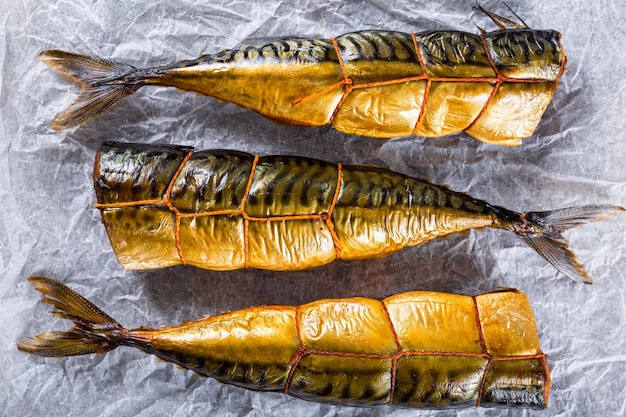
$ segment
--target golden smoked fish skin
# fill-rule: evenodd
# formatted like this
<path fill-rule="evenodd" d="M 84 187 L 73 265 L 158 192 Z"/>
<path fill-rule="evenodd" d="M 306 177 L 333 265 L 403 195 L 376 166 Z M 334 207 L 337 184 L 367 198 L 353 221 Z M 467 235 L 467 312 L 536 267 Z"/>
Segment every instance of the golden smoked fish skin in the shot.
<path fill-rule="evenodd" d="M 503 290 L 473 297 L 442 293 L 418 291 L 395 295 L 381 301 L 367 298 L 353 298 L 322 300 L 299 306 L 261 306 L 227 313 L 171 327 L 126 329 L 91 303 L 58 281 L 32 276 L 29 280 L 45 295 L 44 301 L 57 308 L 56 314 L 74 321 L 77 325 L 68 332 L 45 333 L 17 345 L 22 352 L 55 357 L 106 352 L 123 345 L 132 346 L 202 375 L 230 384 L 258 391 L 278 391 L 307 400 L 353 406 L 448 407 L 471 406 L 491 407 L 495 406 L 545 408 L 548 401 L 550 378 L 546 355 L 541 352 L 533 313 L 525 295 L 515 290 Z"/>
<path fill-rule="evenodd" d="M 378 167 L 366 166 L 349 166 L 296 156 L 256 156 L 242 152 L 221 150 L 195 152 L 187 147 L 107 142 L 102 145 L 96 157 L 94 176 L 98 206 L 115 254 L 122 266 L 129 269 L 149 269 L 184 264 L 215 270 L 254 268 L 274 270 L 299 270 L 324 265 L 337 259 L 352 260 L 380 257 L 410 246 L 418 245 L 434 238 L 475 228 L 492 227 L 513 231 L 564 274 L 578 281 L 591 281 L 560 233 L 568 229 L 624 210 L 619 206 L 595 205 L 544 212 L 517 213 L 431 183 Z"/>
<path fill-rule="evenodd" d="M 154 68 L 138 69 L 129 65 L 57 50 L 42 51 L 40 59 L 84 85 L 84 90 L 74 103 L 52 123 L 54 129 L 72 128 L 90 119 L 145 85 L 172 87 L 209 96 L 253 110 L 275 121 L 285 124 L 321 126 L 330 124 L 339 131 L 356 135 L 384 138 L 413 135 L 436 137 L 463 131 L 479 140 L 504 145 L 519 145 L 523 139 L 532 135 L 552 98 L 566 64 L 559 33 L 553 30 L 534 30 L 480 9 L 492 18 L 500 30 L 478 34 L 455 31 L 433 31 L 414 33 L 375 30 L 355 32 L 328 39 L 287 39 L 256 46 L 246 46 Z"/>

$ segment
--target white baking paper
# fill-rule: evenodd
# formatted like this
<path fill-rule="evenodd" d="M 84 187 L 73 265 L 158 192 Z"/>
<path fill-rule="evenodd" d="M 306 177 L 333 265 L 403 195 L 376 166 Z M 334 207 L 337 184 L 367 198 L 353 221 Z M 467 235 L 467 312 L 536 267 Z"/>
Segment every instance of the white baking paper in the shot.
<path fill-rule="evenodd" d="M 619 1 L 508 1 L 510 7 L 532 27 L 560 30 L 569 62 L 559 88 L 535 134 L 516 149 L 479 143 L 463 133 L 441 138 L 410 137 L 387 140 L 352 137 L 327 128 L 281 127 L 250 111 L 204 97 L 169 89 L 145 88 L 109 112 L 74 130 L 57 132 L 50 129 L 51 119 L 71 102 L 79 89 L 35 58 L 42 49 L 55 48 L 102 56 L 137 66 L 153 66 L 247 44 L 293 36 L 326 38 L 361 29 L 384 29 L 413 32 L 444 28 L 477 32 L 476 25 L 491 30 L 496 27 L 484 16 L 472 11 L 473 1 L 431 0 L 310 1 L 286 0 L 253 1 L 233 0 L 189 1 L 4 0 L 0 12 L 0 266 L 0 414 L 7 416 L 398 416 L 619 416 L 626 412 L 626 218 L 624 214 L 571 231 L 567 236 L 595 283 L 587 286 L 566 279 L 509 232 L 491 230 L 451 236 L 380 259 L 357 262 L 336 262 L 315 270 L 284 273 L 252 270 L 215 272 L 186 267 L 137 272 L 122 270 L 115 258 L 96 209 L 92 181 L 93 158 L 100 143 L 105 140 L 182 144 L 202 149 L 217 148 L 236 149 L 261 154 L 295 154 L 351 164 L 376 164 L 433 181 L 517 211 L 544 210 L 594 203 L 626 205 L 625 82 L 626 55 L 623 48 L 626 14 Z M 25 279 L 31 275 L 44 275 L 61 280 L 86 296 L 127 327 L 166 325 L 259 304 L 299 304 L 322 298 L 357 296 L 382 298 L 395 293 L 419 289 L 475 294 L 501 286 L 519 288 L 530 296 L 543 346 L 553 372 L 549 407 L 542 411 L 497 409 L 410 410 L 387 407 L 367 409 L 315 404 L 280 394 L 254 392 L 204 379 L 128 347 L 103 355 L 47 360 L 17 352 L 16 342 L 46 331 L 67 329 L 70 324 L 49 314 L 39 295 Z M 502 1 L 482 2 L 482 6 L 510 17 Z"/>

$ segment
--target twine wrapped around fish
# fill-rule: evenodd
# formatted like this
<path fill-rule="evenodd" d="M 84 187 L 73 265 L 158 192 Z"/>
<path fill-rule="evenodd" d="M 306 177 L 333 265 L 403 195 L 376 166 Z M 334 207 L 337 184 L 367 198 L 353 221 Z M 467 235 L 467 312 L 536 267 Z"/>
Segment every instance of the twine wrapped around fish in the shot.
<path fill-rule="evenodd" d="M 517 23 L 479 8 L 498 25 L 499 30 L 478 35 L 456 31 L 433 31 L 413 33 L 373 30 L 350 33 L 335 38 L 310 40 L 291 38 L 255 46 L 246 46 L 168 65 L 139 69 L 130 65 L 58 50 L 44 50 L 39 57 L 47 64 L 83 85 L 83 91 L 68 109 L 57 116 L 52 125 L 54 129 L 72 128 L 86 122 L 146 85 L 173 87 L 206 95 L 253 110 L 275 121 L 285 124 L 320 126 L 331 124 L 337 130 L 351 134 L 383 138 L 413 135 L 436 137 L 462 131 L 479 140 L 504 145 L 519 145 L 523 139 L 532 135 L 554 94 L 566 64 L 559 33 L 553 30 L 532 30 L 524 22 Z"/>
<path fill-rule="evenodd" d="M 299 306 L 259 306 L 202 319 L 171 327 L 126 329 L 90 302 L 60 282 L 48 278 L 31 277 L 30 281 L 44 294 L 44 302 L 55 306 L 54 314 L 74 322 L 74 328 L 65 332 L 45 333 L 17 345 L 22 352 L 51 357 L 105 353 L 119 346 L 131 346 L 200 374 L 227 383 L 254 390 L 283 392 L 306 400 L 356 406 L 394 405 L 404 407 L 515 406 L 543 408 L 547 405 L 550 381 L 546 355 L 541 352 L 533 313 L 525 295 L 515 290 L 498 291 L 474 297 L 432 292 L 410 292 L 389 297 L 381 301 L 365 298 L 322 300 Z"/>
<path fill-rule="evenodd" d="M 258 156 L 236 151 L 194 151 L 190 147 L 107 142 L 101 146 L 96 158 L 94 177 L 99 209 L 114 251 L 123 267 L 131 269 L 150 269 L 185 264 L 216 270 L 255 268 L 274 270 L 299 270 L 324 265 L 337 259 L 353 260 L 379 257 L 453 233 L 488 227 L 512 231 L 565 275 L 575 280 L 591 283 L 591 279 L 575 256 L 562 234 L 568 229 L 624 211 L 623 207 L 608 205 L 593 205 L 540 212 L 518 213 L 426 181 L 374 166 L 351 166 L 294 156 Z"/>

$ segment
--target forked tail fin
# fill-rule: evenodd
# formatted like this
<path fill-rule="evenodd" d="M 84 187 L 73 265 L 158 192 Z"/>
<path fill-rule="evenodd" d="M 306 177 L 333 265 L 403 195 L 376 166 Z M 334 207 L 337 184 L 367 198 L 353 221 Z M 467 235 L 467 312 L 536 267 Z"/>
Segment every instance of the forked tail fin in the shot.
<path fill-rule="evenodd" d="M 144 84 L 144 77 L 145 71 L 126 64 L 59 50 L 46 50 L 37 55 L 41 60 L 52 68 L 82 85 L 83 89 L 73 103 L 63 112 L 56 116 L 51 126 L 56 130 L 61 130 L 75 127 L 89 120 L 113 106 L 126 97 L 132 94 Z"/>
<path fill-rule="evenodd" d="M 89 301 L 65 285 L 53 279 L 41 277 L 32 277 L 28 280 L 44 295 L 43 302 L 52 305 L 56 308 L 52 313 L 59 317 L 74 321 L 74 327 L 68 331 L 43 333 L 28 340 L 17 344 L 18 349 L 23 352 L 46 357 L 57 357 L 81 355 L 93 353 L 104 353 L 117 347 L 124 339 L 125 329 L 117 322 Z"/>
<path fill-rule="evenodd" d="M 576 281 L 592 284 L 592 280 L 571 249 L 567 240 L 562 234 L 566 230 L 591 222 L 601 220 L 626 209 L 622 207 L 610 205 L 587 205 L 589 206 L 574 207 L 550 211 L 538 212 L 529 212 L 522 215 L 522 222 L 513 226 L 513 230 L 526 243 L 564 275 Z"/>

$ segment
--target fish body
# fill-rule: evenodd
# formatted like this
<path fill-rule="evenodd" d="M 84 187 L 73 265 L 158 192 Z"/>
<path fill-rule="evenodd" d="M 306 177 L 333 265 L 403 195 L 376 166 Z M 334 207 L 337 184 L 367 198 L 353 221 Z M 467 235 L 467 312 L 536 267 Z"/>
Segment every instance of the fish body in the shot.
<path fill-rule="evenodd" d="M 509 21 L 508 27 L 499 24 L 500 30 L 477 35 L 458 31 L 434 31 L 415 33 L 373 30 L 355 32 L 328 39 L 286 39 L 254 46 L 246 46 L 154 68 L 138 69 L 129 65 L 57 50 L 44 51 L 39 55 L 47 64 L 85 85 L 83 92 L 67 111 L 59 115 L 52 124 L 55 129 L 71 128 L 88 120 L 144 85 L 153 85 L 195 92 L 251 109 L 275 121 L 285 124 L 321 126 L 330 124 L 339 131 L 357 135 L 384 138 L 413 135 L 436 137 L 463 131 L 480 140 L 503 145 L 519 145 L 522 139 L 532 135 L 556 89 L 566 63 L 558 32 L 551 30 L 533 30 Z"/>
<path fill-rule="evenodd" d="M 245 388 L 262 391 L 278 391 L 307 400 L 355 406 L 393 405 L 403 407 L 516 406 L 543 408 L 547 405 L 550 380 L 546 356 L 541 352 L 532 310 L 525 295 L 515 290 L 499 291 L 474 297 L 431 292 L 410 292 L 393 296 L 381 301 L 364 298 L 321 300 L 299 306 L 260 306 L 209 317 L 176 326 L 127 330 L 88 301 L 61 283 L 47 278 L 33 277 L 31 281 L 45 296 L 44 301 L 57 307 L 56 314 L 75 321 L 75 328 L 67 332 L 46 333 L 18 344 L 20 351 L 45 356 L 65 356 L 106 352 L 119 346 L 132 346 L 202 375 Z"/>
<path fill-rule="evenodd" d="M 566 229 L 622 211 L 621 206 L 597 205 L 544 212 L 518 213 L 426 181 L 374 166 L 351 166 L 295 156 L 256 156 L 242 152 L 221 150 L 193 152 L 192 148 L 107 142 L 101 146 L 96 158 L 94 177 L 99 209 L 113 248 L 122 266 L 131 269 L 149 269 L 185 264 L 216 270 L 255 268 L 274 270 L 299 270 L 324 265 L 337 259 L 352 260 L 382 257 L 406 247 L 421 244 L 434 238 L 472 229 L 491 227 L 513 231 L 566 275 L 576 280 L 590 282 L 589 278 L 561 235 Z"/>

